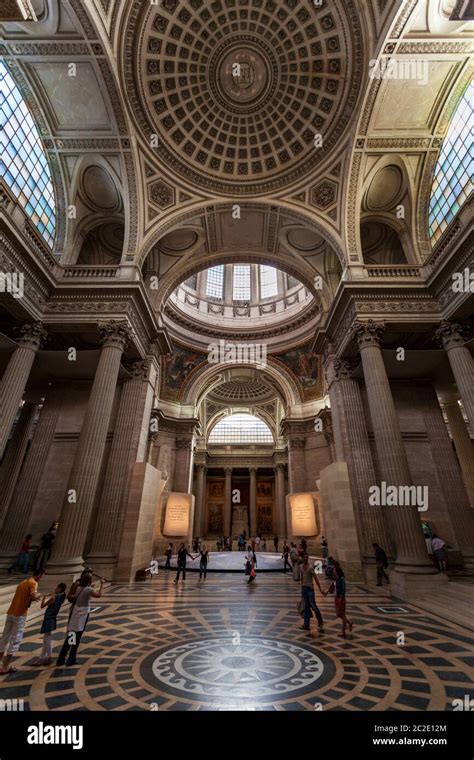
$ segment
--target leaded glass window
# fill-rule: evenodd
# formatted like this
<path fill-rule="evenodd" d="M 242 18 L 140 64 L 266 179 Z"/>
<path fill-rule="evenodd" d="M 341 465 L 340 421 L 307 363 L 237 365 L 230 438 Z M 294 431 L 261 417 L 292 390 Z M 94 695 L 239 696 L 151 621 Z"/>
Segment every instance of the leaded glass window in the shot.
<path fill-rule="evenodd" d="M 212 430 L 209 439 L 209 444 L 270 444 L 274 442 L 273 436 L 270 429 L 266 423 L 260 419 L 250 414 L 240 413 L 236 413 L 228 416 L 220 420 Z"/>
<path fill-rule="evenodd" d="M 223 295 L 224 267 L 224 265 L 219 265 L 209 269 L 207 272 L 206 291 L 206 296 L 222 299 Z"/>
<path fill-rule="evenodd" d="M 260 265 L 260 297 L 263 299 L 273 297 L 278 295 L 277 270 L 273 267 L 265 265 Z"/>
<path fill-rule="evenodd" d="M 435 170 L 429 209 L 429 233 L 433 244 L 437 241 L 455 217 L 473 189 L 474 157 L 474 82 L 471 82 L 466 89 L 455 111 L 447 133 L 444 139 Z"/>
<path fill-rule="evenodd" d="M 55 232 L 55 202 L 53 185 L 47 158 L 43 148 L 36 125 L 22 96 L 4 62 L 0 61 L 0 140 L 1 146 L 0 175 L 10 188 L 49 246 L 52 246 Z"/>
<path fill-rule="evenodd" d="M 250 300 L 251 296 L 250 267 L 250 265 L 234 265 L 233 274 L 233 300 Z"/>

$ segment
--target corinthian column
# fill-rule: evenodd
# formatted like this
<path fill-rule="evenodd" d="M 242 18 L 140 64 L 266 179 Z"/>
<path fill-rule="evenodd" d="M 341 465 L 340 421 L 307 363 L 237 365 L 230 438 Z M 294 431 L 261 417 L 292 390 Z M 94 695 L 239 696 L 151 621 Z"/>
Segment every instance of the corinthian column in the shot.
<path fill-rule="evenodd" d="M 187 436 L 180 436 L 176 438 L 176 454 L 174 482 L 174 491 L 184 493 L 191 493 L 191 487 L 194 455 L 193 448 L 193 434 L 191 433 Z"/>
<path fill-rule="evenodd" d="M 0 566 L 9 567 L 17 554 L 22 539 L 26 533 L 30 524 L 33 505 L 41 480 L 54 436 L 59 416 L 61 405 L 62 390 L 60 386 L 53 386 L 47 394 L 32 441 L 25 460 L 20 481 L 14 493 L 1 531 L 0 548 Z"/>
<path fill-rule="evenodd" d="M 373 541 L 384 547 L 389 547 L 389 538 L 382 512 L 380 507 L 369 505 L 369 488 L 376 483 L 375 472 L 358 381 L 353 378 L 350 363 L 344 360 L 334 359 L 334 385 L 338 387 L 338 395 L 341 401 L 341 415 L 344 419 L 342 444 L 344 455 L 344 459 L 347 463 L 352 488 L 355 496 L 354 502 L 359 520 L 358 533 L 365 563 L 374 562 Z"/>
<path fill-rule="evenodd" d="M 193 535 L 198 536 L 204 536 L 203 521 L 204 496 L 205 492 L 205 476 L 207 469 L 204 465 L 197 465 L 196 491 Z"/>
<path fill-rule="evenodd" d="M 48 563 L 48 573 L 79 573 L 83 565 L 83 552 L 92 511 L 109 427 L 122 353 L 130 337 L 131 332 L 127 323 L 100 323 L 99 328 L 102 340 L 102 348 L 84 419 L 60 516 L 58 534 L 55 542 L 51 559 Z"/>
<path fill-rule="evenodd" d="M 4 519 L 13 494 L 15 491 L 19 474 L 22 466 L 26 451 L 31 435 L 39 404 L 26 400 L 23 406 L 12 437 L 6 452 L 0 471 L 0 521 Z M 2 527 L 2 537 L 3 535 L 3 525 Z"/>
<path fill-rule="evenodd" d="M 40 322 L 26 324 L 19 328 L 18 347 L 14 350 L 0 383 L 0 460 L 3 456 L 8 438 L 37 352 L 47 334 Z"/>
<path fill-rule="evenodd" d="M 462 473 L 467 492 L 470 500 L 471 507 L 474 507 L 474 448 L 457 400 L 447 401 L 443 404 Z"/>
<path fill-rule="evenodd" d="M 436 336 L 446 350 L 453 374 L 461 397 L 462 403 L 472 431 L 474 431 L 474 361 L 469 349 L 465 344 L 464 331 L 460 324 L 443 321 L 436 332 Z"/>
<path fill-rule="evenodd" d="M 286 515 L 285 486 L 285 479 L 284 464 L 278 464 L 274 469 L 276 474 L 277 496 L 278 533 L 279 537 L 284 540 L 287 536 Z"/>
<path fill-rule="evenodd" d="M 87 562 L 109 578 L 115 567 L 122 531 L 133 468 L 137 458 L 143 426 L 148 427 L 149 414 L 146 420 L 147 397 L 150 412 L 153 400 L 153 390 L 148 381 L 150 366 L 150 361 L 141 361 L 133 364 L 131 368 L 132 377 L 123 384 L 110 453 L 90 552 L 87 558 Z"/>
<path fill-rule="evenodd" d="M 256 496 L 256 484 L 257 468 L 254 467 L 249 468 L 250 477 L 249 500 L 249 525 L 250 537 L 255 537 L 257 532 L 257 519 Z"/>
<path fill-rule="evenodd" d="M 396 412 L 379 342 L 386 326 L 369 321 L 366 323 L 356 322 L 353 327 L 353 336 L 357 341 L 361 356 L 370 411 L 382 480 L 389 486 L 411 486 L 411 475 Z M 379 506 L 388 513 L 397 554 L 395 570 L 398 573 L 432 574 L 437 572 L 428 556 L 417 507 L 411 505 L 403 506 Z"/>
<path fill-rule="evenodd" d="M 231 532 L 232 501 L 232 468 L 228 466 L 225 470 L 224 504 L 224 535 L 230 538 Z"/>

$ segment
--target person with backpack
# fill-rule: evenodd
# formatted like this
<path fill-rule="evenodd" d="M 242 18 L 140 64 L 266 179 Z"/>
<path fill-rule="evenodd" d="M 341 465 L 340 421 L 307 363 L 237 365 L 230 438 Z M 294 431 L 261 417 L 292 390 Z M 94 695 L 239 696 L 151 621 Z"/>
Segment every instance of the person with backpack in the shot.
<path fill-rule="evenodd" d="M 59 654 L 56 664 L 59 666 L 65 665 L 72 666 L 76 665 L 76 660 L 78 648 L 83 634 L 87 624 L 91 609 L 91 598 L 100 598 L 102 595 L 104 581 L 101 577 L 99 589 L 96 592 L 92 586 L 92 573 L 84 571 L 77 583 L 72 594 L 68 593 L 68 599 L 71 603 L 71 608 L 67 628 L 66 638 Z"/>
<path fill-rule="evenodd" d="M 41 654 L 33 664 L 35 666 L 49 666 L 52 661 L 52 633 L 57 627 L 57 616 L 66 598 L 66 583 L 59 583 L 56 587 L 54 592 L 48 596 L 43 596 L 41 604 L 42 609 L 46 606 L 46 610 L 40 632 L 43 634 L 43 644 Z"/>
<path fill-rule="evenodd" d="M 377 586 L 383 586 L 383 580 L 385 579 L 388 584 L 390 583 L 389 577 L 385 571 L 388 566 L 388 561 L 387 556 L 384 550 L 374 541 L 372 544 L 374 551 L 377 569 Z"/>

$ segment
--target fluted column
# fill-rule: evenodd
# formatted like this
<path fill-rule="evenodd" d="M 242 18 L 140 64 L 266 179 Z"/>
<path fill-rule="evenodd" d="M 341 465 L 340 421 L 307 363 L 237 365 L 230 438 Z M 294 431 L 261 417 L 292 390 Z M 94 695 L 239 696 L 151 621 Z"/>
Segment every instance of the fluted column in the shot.
<path fill-rule="evenodd" d="M 291 493 L 296 493 L 306 491 L 306 477 L 307 475 L 305 463 L 305 459 L 306 437 L 300 437 L 293 435 L 289 435 L 288 440 L 289 478 L 289 487 Z"/>
<path fill-rule="evenodd" d="M 123 384 L 110 453 L 90 551 L 87 558 L 87 563 L 93 566 L 100 566 L 101 572 L 108 577 L 115 566 L 120 543 L 133 468 L 136 461 L 143 425 L 148 427 L 149 419 L 144 420 L 147 395 L 151 406 L 153 398 L 148 380 L 150 368 L 150 361 L 140 361 L 133 364 L 130 370 L 132 377 Z"/>
<path fill-rule="evenodd" d="M 356 322 L 353 327 L 353 336 L 357 341 L 361 356 L 370 411 L 382 480 L 388 485 L 397 486 L 411 486 L 411 475 L 399 425 L 398 419 L 380 346 L 380 339 L 385 327 L 370 320 L 366 323 Z M 401 573 L 430 574 L 436 572 L 428 556 L 420 520 L 416 506 L 409 505 L 405 506 L 381 506 L 388 516 L 397 553 L 395 571 Z"/>
<path fill-rule="evenodd" d="M 17 341 L 18 346 L 14 351 L 0 382 L 0 460 L 3 456 L 8 438 L 24 392 L 36 354 L 47 334 L 40 322 L 22 325 L 19 329 Z"/>
<path fill-rule="evenodd" d="M 32 434 L 33 425 L 37 414 L 38 404 L 30 401 L 25 401 L 20 413 L 12 438 L 8 446 L 0 471 L 0 520 L 3 521 L 7 512 L 10 502 L 17 485 L 17 481 L 23 462 L 29 441 Z"/>
<path fill-rule="evenodd" d="M 54 437 L 61 407 L 62 387 L 53 385 L 48 391 L 24 464 L 18 486 L 15 490 L 2 527 L 0 539 L 0 566 L 10 566 L 27 531 L 30 523 L 33 505 L 44 471 Z"/>
<path fill-rule="evenodd" d="M 452 401 L 448 401 L 443 404 L 462 473 L 471 506 L 474 507 L 474 447 L 472 442 L 457 400 Z"/>
<path fill-rule="evenodd" d="M 334 443 L 334 450 L 336 461 L 344 461 L 346 460 L 343 442 L 347 437 L 347 433 L 343 411 L 343 404 L 341 386 L 336 382 L 337 376 L 334 364 L 336 360 L 335 355 L 330 351 L 325 359 L 325 373 L 328 389 L 331 409 L 332 427 Z"/>
<path fill-rule="evenodd" d="M 69 572 L 74 574 L 80 571 L 83 565 L 83 553 L 103 458 L 122 354 L 132 332 L 126 323 L 100 323 L 99 328 L 102 339 L 102 348 L 84 419 L 60 516 L 58 534 L 55 542 L 51 559 L 48 563 L 48 572 L 56 574 Z"/>
<path fill-rule="evenodd" d="M 250 478 L 249 499 L 249 528 L 251 537 L 255 537 L 257 532 L 257 518 L 256 495 L 256 489 L 257 467 L 249 467 Z"/>
<path fill-rule="evenodd" d="M 372 543 L 376 542 L 390 551 L 390 541 L 381 508 L 369 504 L 369 488 L 376 483 L 375 472 L 358 381 L 352 377 L 351 366 L 348 361 L 336 359 L 334 363 L 334 382 L 341 400 L 344 423 L 342 427 L 344 459 L 347 463 L 351 484 L 355 497 L 354 501 L 359 521 L 358 532 L 364 560 L 373 562 L 373 552 Z"/>
<path fill-rule="evenodd" d="M 436 336 L 446 350 L 451 367 L 462 402 L 467 417 L 472 431 L 474 431 L 474 361 L 469 349 L 466 345 L 462 327 L 460 324 L 443 321 L 436 332 Z"/>
<path fill-rule="evenodd" d="M 275 467 L 277 491 L 277 499 L 278 535 L 281 539 L 285 539 L 287 535 L 286 517 L 285 482 L 285 468 L 283 464 L 279 464 Z"/>
<path fill-rule="evenodd" d="M 231 532 L 232 501 L 232 468 L 228 466 L 225 470 L 224 502 L 224 535 L 230 538 Z"/>
<path fill-rule="evenodd" d="M 205 532 L 203 528 L 203 514 L 205 487 L 205 476 L 207 469 L 204 465 L 197 465 L 196 489 L 195 502 L 194 525 L 193 535 L 198 536 L 203 536 Z"/>
<path fill-rule="evenodd" d="M 460 471 L 450 440 L 434 388 L 425 386 L 419 392 L 419 404 L 423 411 L 426 428 L 430 442 L 432 455 L 438 476 L 440 486 L 457 544 L 463 556 L 465 568 L 474 569 L 474 513 L 470 506 L 466 491 L 463 484 Z M 449 541 L 448 536 L 444 539 Z"/>
<path fill-rule="evenodd" d="M 193 451 L 193 433 L 186 436 L 182 435 L 176 438 L 176 456 L 174 472 L 174 485 L 173 490 L 177 492 L 186 493 L 190 493 L 192 480 L 194 452 Z"/>

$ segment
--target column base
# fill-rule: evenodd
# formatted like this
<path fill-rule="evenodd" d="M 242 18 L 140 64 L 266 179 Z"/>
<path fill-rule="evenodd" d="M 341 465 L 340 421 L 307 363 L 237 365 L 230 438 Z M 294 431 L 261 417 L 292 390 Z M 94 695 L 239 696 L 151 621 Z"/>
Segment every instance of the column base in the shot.
<path fill-rule="evenodd" d="M 46 575 L 51 576 L 57 576 L 64 575 L 69 577 L 72 575 L 76 577 L 81 574 L 86 566 L 82 557 L 77 557 L 69 559 L 51 559 L 47 564 L 45 570 Z"/>
<path fill-rule="evenodd" d="M 447 574 L 438 572 L 427 574 L 421 574 L 405 572 L 400 573 L 395 570 L 389 571 L 390 585 L 389 589 L 391 596 L 408 601 L 418 598 L 429 598 L 432 592 L 447 587 L 448 579 Z"/>
<path fill-rule="evenodd" d="M 5 554 L 0 557 L 0 571 L 5 571 L 9 569 L 15 562 L 18 556 L 18 552 L 12 554 Z"/>

